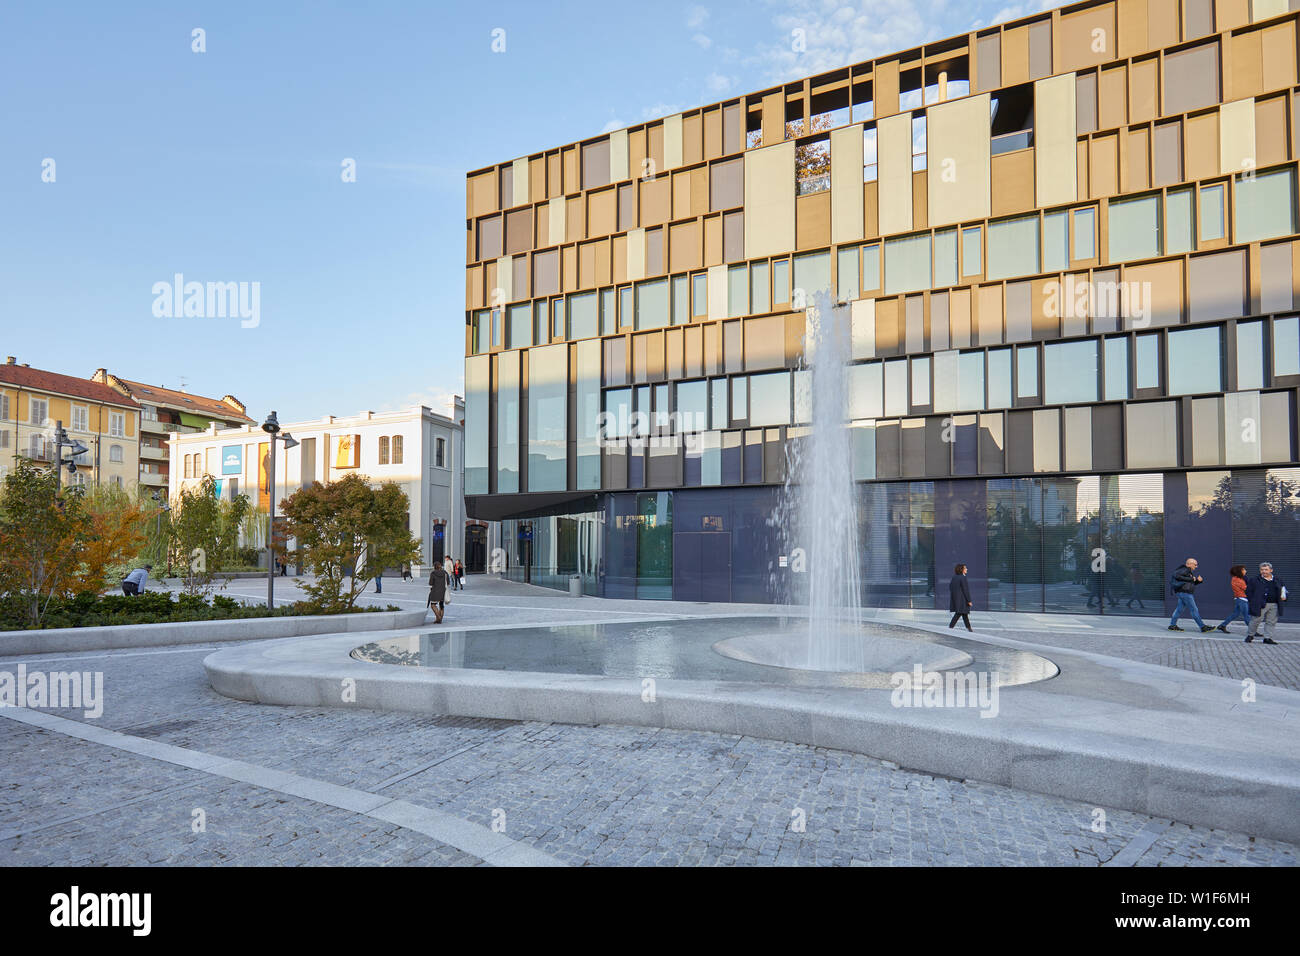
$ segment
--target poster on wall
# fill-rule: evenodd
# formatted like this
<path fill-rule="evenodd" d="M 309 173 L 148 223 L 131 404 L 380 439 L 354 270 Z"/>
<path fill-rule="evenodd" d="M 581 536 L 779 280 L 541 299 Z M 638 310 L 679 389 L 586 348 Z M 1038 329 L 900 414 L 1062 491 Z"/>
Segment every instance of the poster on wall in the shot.
<path fill-rule="evenodd" d="M 258 487 L 258 503 L 260 508 L 269 509 L 269 494 L 268 477 L 270 446 L 270 442 L 263 442 L 258 445 L 259 468 Z"/>
<path fill-rule="evenodd" d="M 227 445 L 222 448 L 222 465 L 221 474 L 226 475 L 238 475 L 243 473 L 243 447 L 239 445 Z"/>
<path fill-rule="evenodd" d="M 336 436 L 334 467 L 339 468 L 357 468 L 360 464 L 360 434 Z"/>

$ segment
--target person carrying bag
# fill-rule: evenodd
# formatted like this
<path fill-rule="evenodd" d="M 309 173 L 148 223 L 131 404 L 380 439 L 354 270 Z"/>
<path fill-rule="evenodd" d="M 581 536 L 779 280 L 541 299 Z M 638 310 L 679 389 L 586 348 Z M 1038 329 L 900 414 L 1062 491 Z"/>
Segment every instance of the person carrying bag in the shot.
<path fill-rule="evenodd" d="M 437 623 L 442 623 L 446 604 L 449 599 L 448 588 L 449 582 L 446 572 L 441 563 L 435 563 L 429 577 L 429 584 L 430 588 L 427 602 L 427 606 L 432 609 Z"/>

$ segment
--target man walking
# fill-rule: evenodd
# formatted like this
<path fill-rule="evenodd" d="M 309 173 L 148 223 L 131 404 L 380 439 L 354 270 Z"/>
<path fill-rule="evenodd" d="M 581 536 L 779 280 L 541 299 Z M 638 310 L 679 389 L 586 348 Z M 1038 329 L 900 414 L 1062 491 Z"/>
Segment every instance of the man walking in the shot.
<path fill-rule="evenodd" d="M 1254 636 L 1259 632 L 1261 621 L 1263 625 L 1263 644 L 1277 644 L 1273 636 L 1282 605 L 1286 598 L 1286 588 L 1274 574 L 1272 565 L 1266 561 L 1259 565 L 1259 575 L 1247 582 L 1246 595 L 1250 617 L 1245 643 L 1253 642 Z"/>
<path fill-rule="evenodd" d="M 1177 599 L 1177 605 L 1172 615 L 1168 629 L 1172 631 L 1183 631 L 1177 624 L 1180 615 L 1187 614 L 1193 618 L 1202 632 L 1208 632 L 1214 629 L 1202 620 L 1194 598 L 1195 588 L 1203 582 L 1203 578 L 1195 573 L 1198 566 L 1197 559 L 1189 558 L 1173 573 L 1172 587 Z"/>
<path fill-rule="evenodd" d="M 973 606 L 968 580 L 966 575 L 967 567 L 963 564 L 956 564 L 954 574 L 950 582 L 950 610 L 954 612 L 948 628 L 954 628 L 959 618 L 963 621 L 967 630 L 972 631 L 969 614 Z"/>

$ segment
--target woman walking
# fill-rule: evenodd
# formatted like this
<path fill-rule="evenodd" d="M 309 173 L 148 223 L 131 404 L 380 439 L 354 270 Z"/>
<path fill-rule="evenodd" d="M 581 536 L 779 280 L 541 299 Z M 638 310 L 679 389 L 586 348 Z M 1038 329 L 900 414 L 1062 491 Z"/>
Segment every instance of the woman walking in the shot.
<path fill-rule="evenodd" d="M 1245 565 L 1235 565 L 1230 570 L 1230 583 L 1234 601 L 1234 607 L 1232 612 L 1216 629 L 1225 633 L 1230 633 L 1226 625 L 1240 616 L 1244 623 L 1248 626 L 1250 621 L 1249 604 L 1246 593 L 1247 589 L 1246 572 Z"/>
<path fill-rule="evenodd" d="M 954 575 L 950 582 L 950 606 L 953 616 L 948 627 L 954 628 L 959 618 L 963 621 L 968 631 L 973 631 L 968 615 L 973 606 L 968 581 L 966 576 L 967 568 L 966 564 L 956 564 L 954 571 Z"/>
<path fill-rule="evenodd" d="M 463 590 L 463 566 L 460 559 L 456 559 L 454 562 L 454 574 L 457 590 Z"/>
<path fill-rule="evenodd" d="M 449 580 L 442 563 L 435 563 L 429 578 L 430 589 L 427 604 L 433 611 L 437 623 L 442 623 Z"/>

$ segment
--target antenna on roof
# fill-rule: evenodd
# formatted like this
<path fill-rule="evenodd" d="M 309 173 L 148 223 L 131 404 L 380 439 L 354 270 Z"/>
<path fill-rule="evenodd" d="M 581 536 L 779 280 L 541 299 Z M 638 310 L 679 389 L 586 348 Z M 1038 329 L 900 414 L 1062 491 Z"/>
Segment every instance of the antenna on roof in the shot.
<path fill-rule="evenodd" d="M 185 377 L 181 376 L 180 379 L 179 391 L 185 392 L 187 383 Z"/>

